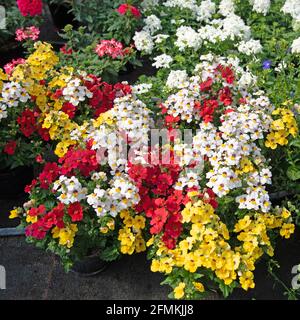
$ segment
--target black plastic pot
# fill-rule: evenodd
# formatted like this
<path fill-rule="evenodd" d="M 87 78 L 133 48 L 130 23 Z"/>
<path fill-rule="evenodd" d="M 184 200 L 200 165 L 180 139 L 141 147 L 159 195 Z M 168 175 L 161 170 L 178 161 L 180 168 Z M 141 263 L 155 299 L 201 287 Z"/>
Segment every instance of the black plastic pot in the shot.
<path fill-rule="evenodd" d="M 108 263 L 104 261 L 99 258 L 98 254 L 94 254 L 89 256 L 80 261 L 75 262 L 73 266 L 70 271 L 82 277 L 90 277 L 95 276 L 102 272 L 108 267 Z"/>
<path fill-rule="evenodd" d="M 33 178 L 33 169 L 30 167 L 19 167 L 15 169 L 8 169 L 0 170 L 0 199 L 13 199 L 21 197 L 24 193 L 24 189 L 26 185 L 30 184 Z"/>
<path fill-rule="evenodd" d="M 72 24 L 75 28 L 78 27 L 78 23 L 75 21 L 75 17 L 74 16 L 70 11 L 71 7 L 66 5 L 60 5 L 52 3 L 48 5 L 50 6 L 49 7 L 52 17 L 55 27 L 60 30 L 64 28 L 67 24 Z"/>

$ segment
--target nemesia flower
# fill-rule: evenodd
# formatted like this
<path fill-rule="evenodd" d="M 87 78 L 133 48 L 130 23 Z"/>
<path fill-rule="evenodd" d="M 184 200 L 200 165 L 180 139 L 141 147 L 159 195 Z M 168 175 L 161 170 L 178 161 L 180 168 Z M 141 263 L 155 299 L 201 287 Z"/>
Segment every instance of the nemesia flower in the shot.
<path fill-rule="evenodd" d="M 130 13 L 137 18 L 140 18 L 141 16 L 141 14 L 139 10 L 135 7 L 129 4 L 122 4 L 118 7 L 117 11 L 119 14 L 124 15 L 128 12 L 132 12 Z"/>
<path fill-rule="evenodd" d="M 30 15 L 31 16 L 41 15 L 42 13 L 42 6 L 43 8 L 42 0 L 17 0 L 17 4 L 21 14 L 26 17 L 26 16 Z"/>
<path fill-rule="evenodd" d="M 17 29 L 16 32 L 16 38 L 14 38 L 18 41 L 22 41 L 25 40 L 30 39 L 34 41 L 38 39 L 40 32 L 39 28 L 38 28 L 34 26 L 30 26 L 32 27 L 28 27 L 21 29 Z"/>
<path fill-rule="evenodd" d="M 68 49 L 66 43 L 64 46 L 60 48 L 60 52 L 64 53 L 66 55 L 71 55 L 73 53 L 73 49 L 71 48 Z"/>
<path fill-rule="evenodd" d="M 83 209 L 79 202 L 75 203 L 72 203 L 68 208 L 68 213 L 70 216 L 73 222 L 81 221 L 83 218 Z"/>
<path fill-rule="evenodd" d="M 3 152 L 9 155 L 14 155 L 17 144 L 16 141 L 9 141 L 5 146 Z"/>

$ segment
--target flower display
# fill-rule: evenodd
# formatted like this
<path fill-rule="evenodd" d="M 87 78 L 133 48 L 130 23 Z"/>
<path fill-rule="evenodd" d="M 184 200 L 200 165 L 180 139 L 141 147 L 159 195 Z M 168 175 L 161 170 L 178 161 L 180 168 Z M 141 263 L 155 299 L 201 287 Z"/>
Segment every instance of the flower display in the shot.
<path fill-rule="evenodd" d="M 210 292 L 221 291 L 226 298 L 236 287 L 247 291 L 256 287 L 255 269 L 258 263 L 274 256 L 277 240 L 291 238 L 299 223 L 300 142 L 299 137 L 300 111 L 299 66 L 300 40 L 299 36 L 300 6 L 297 1 L 248 0 L 244 1 L 224 0 L 146 0 L 139 2 L 103 4 L 111 9 L 107 18 L 89 16 L 87 36 L 84 26 L 75 30 L 68 24 L 61 35 L 66 44 L 56 52 L 50 43 L 38 41 L 39 28 L 20 26 L 15 33 L 15 41 L 24 41 L 25 57 L 13 60 L 0 69 L 0 163 L 4 168 L 36 164 L 35 177 L 25 189 L 29 201 L 11 211 L 10 218 L 20 219 L 27 241 L 59 255 L 67 271 L 78 261 L 96 251 L 100 260 L 112 261 L 124 255 L 146 252 L 151 264 L 151 271 L 165 275 L 164 283 L 172 288 L 169 297 L 177 299 L 202 299 Z M 17 5 L 24 17 L 42 14 L 42 1 L 18 1 Z M 131 66 L 140 66 L 138 58 L 150 68 L 135 81 L 143 68 L 132 73 L 129 82 L 125 81 Z M 95 11 L 95 2 L 86 3 L 87 10 Z M 79 14 L 82 3 L 73 13 Z M 94 17 L 99 23 L 91 27 Z"/>

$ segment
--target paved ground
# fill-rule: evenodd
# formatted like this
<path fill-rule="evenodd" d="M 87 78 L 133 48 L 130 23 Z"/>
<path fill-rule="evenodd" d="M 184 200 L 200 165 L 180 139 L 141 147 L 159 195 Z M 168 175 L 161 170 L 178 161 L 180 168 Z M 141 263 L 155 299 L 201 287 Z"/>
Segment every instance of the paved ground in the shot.
<path fill-rule="evenodd" d="M 166 298 L 169 291 L 168 287 L 159 285 L 163 278 L 160 274 L 152 273 L 149 268 L 149 263 L 144 255 L 129 256 L 111 264 L 108 269 L 96 277 L 88 278 L 83 278 L 71 273 L 65 274 L 58 260 L 53 256 L 25 243 L 24 237 L 11 237 L 9 238 L 0 238 L 0 265 L 5 266 L 7 274 L 7 290 L 0 290 L 0 300 L 5 299 L 13 300 L 18 299 L 94 299 L 112 300 L 119 299 L 125 300 L 130 299 L 136 300 L 141 299 L 151 300 L 156 299 L 160 300 Z M 264 263 L 260 263 L 256 271 L 256 289 L 247 293 L 237 290 L 230 299 L 285 299 L 282 288 L 278 285 L 274 286 L 274 281 L 268 274 Z M 300 262 L 300 240 L 299 235 L 287 242 L 280 242 L 278 246 L 278 253 L 277 257 L 282 267 L 279 274 L 289 287 L 292 278 L 291 271 L 293 265 Z"/>
<path fill-rule="evenodd" d="M 149 268 L 149 264 L 144 255 L 138 255 L 134 257 L 126 257 L 119 261 L 113 263 L 102 273 L 96 277 L 88 278 L 83 278 L 71 273 L 66 274 L 56 258 L 52 255 L 41 251 L 25 243 L 23 237 L 16 238 L 0 238 L 0 265 L 5 266 L 7 274 L 7 290 L 0 290 L 0 299 L 92 299 L 104 299 L 102 300 L 127 299 L 145 299 L 149 300 L 156 299 L 164 299 L 168 293 L 169 288 L 160 286 L 160 283 L 163 279 L 161 275 L 152 273 Z"/>

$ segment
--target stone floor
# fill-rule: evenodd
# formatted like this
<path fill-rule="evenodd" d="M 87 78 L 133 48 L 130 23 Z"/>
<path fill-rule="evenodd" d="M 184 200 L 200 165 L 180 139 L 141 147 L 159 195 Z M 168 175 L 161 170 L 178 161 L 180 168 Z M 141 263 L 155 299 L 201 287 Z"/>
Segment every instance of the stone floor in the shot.
<path fill-rule="evenodd" d="M 145 299 L 149 300 L 166 298 L 168 293 L 168 288 L 160 286 L 160 283 L 163 279 L 161 275 L 152 273 L 149 268 L 149 264 L 144 255 L 137 255 L 133 257 L 126 257 L 119 261 L 112 263 L 104 272 L 97 276 L 89 278 L 80 277 L 72 273 L 66 274 L 57 259 L 52 255 L 26 244 L 23 237 L 15 237 L 13 238 L 0 238 L 0 264 L 6 268 L 7 277 L 6 284 L 7 290 L 0 290 L 0 299 L 68 299 L 94 299 L 109 300 L 120 299 L 124 300 L 131 299 Z"/>
<path fill-rule="evenodd" d="M 111 300 L 119 299 L 124 300 L 130 299 L 135 300 L 143 299 L 148 300 L 155 299 L 159 300 L 167 298 L 169 287 L 159 285 L 163 279 L 162 275 L 150 272 L 149 263 L 144 255 L 129 256 L 113 263 L 104 272 L 97 276 L 89 278 L 79 277 L 72 273 L 65 273 L 57 258 L 50 253 L 46 253 L 30 245 L 26 244 L 23 237 L 0 238 L 0 264 L 6 268 L 7 277 L 6 290 L 0 290 L 0 300 L 5 299 L 11 300 L 20 299 L 88 299 Z M 255 274 L 256 280 L 256 289 L 246 293 L 241 290 L 236 290 L 230 299 L 264 299 L 273 300 L 286 299 L 284 291 L 280 285 L 276 284 L 268 273 L 264 263 L 260 263 L 257 267 Z M 299 235 L 288 241 L 281 241 L 278 245 L 276 258 L 282 267 L 278 274 L 289 287 L 293 276 L 291 272 L 292 266 L 300 262 L 300 240 Z"/>

